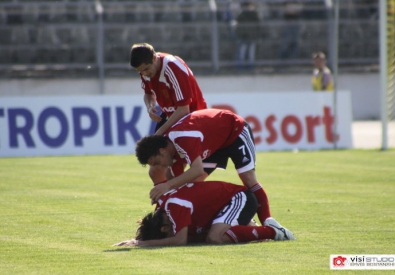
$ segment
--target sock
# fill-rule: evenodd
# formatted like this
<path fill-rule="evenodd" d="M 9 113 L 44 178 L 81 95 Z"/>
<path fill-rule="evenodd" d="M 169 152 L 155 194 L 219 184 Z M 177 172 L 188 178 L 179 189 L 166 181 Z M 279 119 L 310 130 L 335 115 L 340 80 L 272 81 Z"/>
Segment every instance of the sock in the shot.
<path fill-rule="evenodd" d="M 274 239 L 276 234 L 274 229 L 270 227 L 266 226 L 233 226 L 224 233 L 231 239 L 233 243 L 241 243 L 261 240 Z"/>
<path fill-rule="evenodd" d="M 250 189 L 254 194 L 256 196 L 258 203 L 257 214 L 262 226 L 267 218 L 271 217 L 270 211 L 269 202 L 268 198 L 264 190 L 260 184 L 261 183 L 257 183 L 252 187 Z"/>

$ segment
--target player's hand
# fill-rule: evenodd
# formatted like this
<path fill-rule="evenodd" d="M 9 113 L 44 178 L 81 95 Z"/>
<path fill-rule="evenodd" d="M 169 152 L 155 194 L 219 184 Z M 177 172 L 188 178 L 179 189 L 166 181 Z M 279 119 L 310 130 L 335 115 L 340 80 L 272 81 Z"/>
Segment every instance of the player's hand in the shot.
<path fill-rule="evenodd" d="M 155 186 L 155 187 L 151 189 L 150 194 L 151 204 L 155 204 L 158 201 L 161 196 L 170 190 L 169 186 L 168 186 L 167 182 L 165 183 L 159 184 Z"/>
<path fill-rule="evenodd" d="M 132 240 L 126 240 L 115 244 L 112 246 L 128 247 L 137 246 L 139 245 L 139 241 L 135 239 L 130 239 Z"/>
<path fill-rule="evenodd" d="M 161 111 L 159 107 L 160 106 L 152 106 L 147 110 L 150 117 L 153 121 L 157 123 L 161 121 L 161 118 L 159 114 L 161 113 Z"/>

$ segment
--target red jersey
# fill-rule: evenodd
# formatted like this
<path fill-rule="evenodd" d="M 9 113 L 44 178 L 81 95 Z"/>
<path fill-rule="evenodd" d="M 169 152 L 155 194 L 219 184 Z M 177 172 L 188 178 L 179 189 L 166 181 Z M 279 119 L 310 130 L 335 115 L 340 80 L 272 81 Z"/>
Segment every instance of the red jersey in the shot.
<path fill-rule="evenodd" d="M 203 160 L 219 149 L 229 146 L 235 141 L 242 131 L 244 127 L 244 121 L 242 117 L 227 110 L 211 109 L 206 109 L 193 112 L 184 117 L 177 122 L 169 129 L 164 134 L 174 145 L 178 153 L 175 157 L 175 162 L 172 169 L 175 176 L 179 174 L 179 169 L 183 169 L 182 164 L 186 163 L 190 165 L 199 155 Z"/>
<path fill-rule="evenodd" d="M 157 101 L 162 110 L 168 117 L 172 115 L 178 106 L 182 106 L 189 105 L 190 112 L 207 108 L 206 102 L 198 85 L 195 77 L 190 69 L 182 59 L 177 56 L 164 53 L 155 53 L 160 60 L 160 66 L 158 71 L 152 79 L 139 74 L 142 80 L 142 88 L 146 94 L 150 94 L 155 93 Z"/>
<path fill-rule="evenodd" d="M 195 236 L 201 233 L 205 233 L 210 229 L 212 221 L 225 206 L 230 202 L 232 197 L 237 193 L 248 189 L 246 187 L 225 182 L 217 181 L 207 181 L 203 182 L 189 183 L 168 192 L 158 200 L 158 207 L 163 209 L 172 223 L 174 234 L 178 233 L 183 227 L 188 226 L 188 236 Z"/>

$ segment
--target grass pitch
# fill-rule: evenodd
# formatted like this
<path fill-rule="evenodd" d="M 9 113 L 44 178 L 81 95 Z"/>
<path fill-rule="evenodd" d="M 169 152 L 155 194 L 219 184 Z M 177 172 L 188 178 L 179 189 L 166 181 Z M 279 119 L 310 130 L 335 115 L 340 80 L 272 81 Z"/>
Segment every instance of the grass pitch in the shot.
<path fill-rule="evenodd" d="M 265 152 L 257 154 L 257 172 L 258 178 L 268 193 L 273 217 L 293 232 L 298 239 L 293 242 L 268 242 L 221 246 L 205 245 L 159 248 L 114 248 L 111 244 L 133 237 L 137 227 L 136 220 L 154 209 L 149 202 L 148 194 L 151 187 L 146 168 L 140 166 L 133 155 L 119 156 L 40 157 L 32 158 L 0 158 L 0 274 L 196 274 L 331 274 L 338 271 L 329 271 L 329 254 L 395 254 L 395 149 L 387 151 L 361 150 L 319 151 L 294 153 L 288 152 Z M 241 184 L 230 162 L 228 170 L 215 172 L 208 179 L 223 180 Z M 392 271 L 341 271 L 342 274 L 387 274 Z"/>

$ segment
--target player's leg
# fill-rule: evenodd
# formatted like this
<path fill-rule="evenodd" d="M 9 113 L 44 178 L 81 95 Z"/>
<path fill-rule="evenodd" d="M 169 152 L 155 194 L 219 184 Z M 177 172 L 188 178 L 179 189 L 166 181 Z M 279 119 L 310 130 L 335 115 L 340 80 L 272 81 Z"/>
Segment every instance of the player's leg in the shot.
<path fill-rule="evenodd" d="M 232 160 L 238 173 L 240 178 L 245 186 L 249 188 L 255 195 L 257 199 L 258 203 L 257 215 L 262 225 L 263 225 L 265 220 L 271 216 L 268 197 L 265 191 L 261 185 L 258 181 L 256 177 L 255 168 L 255 147 L 252 132 L 248 124 L 246 124 L 241 134 L 232 145 L 226 148 L 228 151 L 228 155 Z"/>
<path fill-rule="evenodd" d="M 242 243 L 254 241 L 275 240 L 279 241 L 292 240 L 296 240 L 296 239 L 292 232 L 285 228 L 280 225 L 278 227 L 274 225 L 273 226 L 269 225 L 270 226 L 235 226 L 228 229 L 225 234 L 229 239 L 233 243 Z"/>
<path fill-rule="evenodd" d="M 260 221 L 263 226 L 265 220 L 270 217 L 271 217 L 269 201 L 268 197 L 265 191 L 261 185 L 256 178 L 255 170 L 250 170 L 243 173 L 239 174 L 239 176 L 245 186 L 247 187 L 253 192 L 257 199 L 258 203 L 257 214 Z"/>
<path fill-rule="evenodd" d="M 206 242 L 212 244 L 223 244 L 232 243 L 232 241 L 225 233 L 232 227 L 228 224 L 224 223 L 215 223 L 217 224 L 211 226 L 209 233 L 206 238 Z"/>
<path fill-rule="evenodd" d="M 221 244 L 224 243 L 232 243 L 233 241 L 225 234 L 228 229 L 232 226 L 243 225 L 247 226 L 250 222 L 256 212 L 257 202 L 255 197 L 251 191 L 248 190 L 239 192 L 234 195 L 229 203 L 218 213 L 217 217 L 213 220 L 212 225 L 208 233 L 206 240 L 209 243 Z"/>
<path fill-rule="evenodd" d="M 221 149 L 216 151 L 211 155 L 211 156 L 203 160 L 203 166 L 205 174 L 204 175 L 204 179 L 205 179 L 213 172 L 217 169 L 221 169 L 225 170 L 227 166 L 227 162 L 229 157 L 228 154 L 227 150 L 223 150 Z"/>
<path fill-rule="evenodd" d="M 224 207 L 214 220 L 206 239 L 208 243 L 222 244 L 235 243 L 241 243 L 254 241 L 273 240 L 296 240 L 292 232 L 282 226 L 272 218 L 268 219 L 271 222 L 266 226 L 251 226 L 250 219 L 254 216 L 257 205 L 257 200 L 251 191 L 247 190 L 247 191 L 237 193 L 228 205 Z"/>

